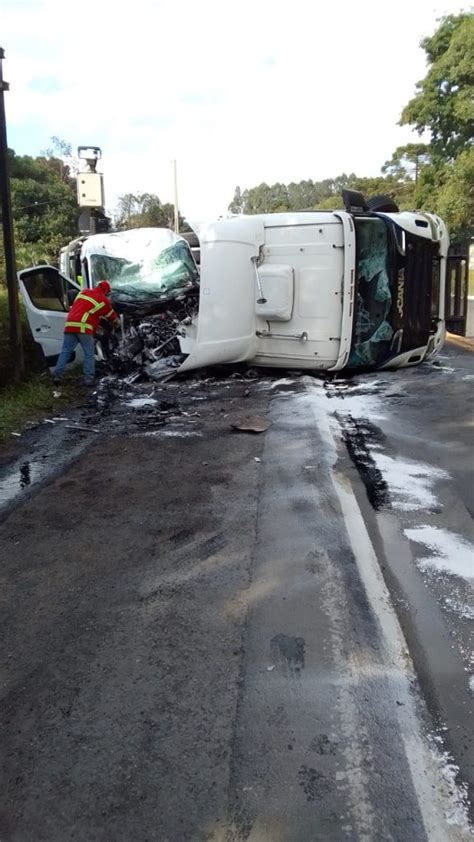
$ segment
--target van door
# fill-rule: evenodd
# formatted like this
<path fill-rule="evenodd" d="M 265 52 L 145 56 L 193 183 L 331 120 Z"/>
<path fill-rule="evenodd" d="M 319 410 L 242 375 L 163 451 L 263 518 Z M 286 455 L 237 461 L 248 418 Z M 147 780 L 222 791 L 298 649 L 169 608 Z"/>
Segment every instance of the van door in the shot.
<path fill-rule="evenodd" d="M 23 270 L 18 273 L 19 284 L 27 315 L 29 326 L 35 341 L 41 345 L 47 364 L 50 368 L 55 365 L 62 346 L 64 327 L 68 310 L 75 296 L 80 290 L 79 286 L 59 273 L 54 267 L 45 265 Z"/>

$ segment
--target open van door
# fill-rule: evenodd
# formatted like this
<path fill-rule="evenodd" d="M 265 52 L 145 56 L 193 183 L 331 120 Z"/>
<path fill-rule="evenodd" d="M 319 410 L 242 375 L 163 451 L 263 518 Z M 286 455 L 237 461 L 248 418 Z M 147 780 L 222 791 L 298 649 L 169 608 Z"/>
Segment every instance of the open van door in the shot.
<path fill-rule="evenodd" d="M 74 282 L 61 275 L 57 269 L 48 265 L 44 265 L 23 270 L 18 273 L 19 284 L 26 311 L 29 324 L 34 340 L 41 345 L 48 367 L 54 367 L 62 347 L 64 327 L 68 310 L 76 294 L 80 291 L 80 287 Z"/>

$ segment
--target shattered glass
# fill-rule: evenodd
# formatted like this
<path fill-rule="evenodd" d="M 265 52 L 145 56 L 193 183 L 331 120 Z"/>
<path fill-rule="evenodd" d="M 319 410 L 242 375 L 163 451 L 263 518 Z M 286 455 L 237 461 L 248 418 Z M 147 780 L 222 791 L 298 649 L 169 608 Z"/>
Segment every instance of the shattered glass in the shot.
<path fill-rule="evenodd" d="M 199 286 L 199 274 L 190 247 L 186 241 L 166 229 L 136 229 L 131 231 L 89 238 L 87 245 L 92 284 L 96 285 L 100 280 L 108 280 L 112 288 L 112 302 L 117 312 L 145 316 L 154 312 L 164 302 L 185 297 Z"/>
<path fill-rule="evenodd" d="M 182 353 L 179 340 L 185 328 L 198 315 L 199 295 L 199 274 L 188 243 L 169 229 L 139 229 L 90 237 L 83 246 L 84 254 L 88 259 L 93 286 L 101 280 L 108 280 L 112 288 L 112 304 L 121 317 L 121 329 L 114 333 L 104 327 L 101 338 L 101 348 L 109 371 L 133 380 L 147 376 L 152 379 L 165 379 L 173 375 L 186 356 Z"/>
<path fill-rule="evenodd" d="M 355 351 L 362 364 L 367 365 L 373 364 L 374 360 L 377 355 L 377 350 L 372 346 L 377 343 L 382 343 L 389 342 L 392 338 L 393 334 L 393 330 L 390 324 L 386 321 L 383 321 L 367 341 L 355 344 Z"/>
<path fill-rule="evenodd" d="M 357 268 L 358 290 L 354 323 L 354 332 L 351 355 L 348 364 L 353 367 L 380 364 L 388 356 L 390 345 L 394 332 L 389 320 L 392 303 L 391 281 L 387 272 L 388 260 L 388 231 L 382 219 L 359 218 L 355 220 L 358 254 Z"/>

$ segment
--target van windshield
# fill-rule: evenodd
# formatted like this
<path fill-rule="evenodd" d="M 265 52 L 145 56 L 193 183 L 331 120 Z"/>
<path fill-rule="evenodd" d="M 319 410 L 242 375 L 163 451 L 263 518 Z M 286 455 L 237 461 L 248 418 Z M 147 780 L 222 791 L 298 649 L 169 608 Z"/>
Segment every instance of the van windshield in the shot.
<path fill-rule="evenodd" d="M 124 249 L 123 257 L 119 254 L 94 253 L 90 255 L 90 266 L 92 287 L 102 280 L 108 280 L 112 288 L 112 302 L 119 311 L 153 309 L 157 304 L 171 300 L 197 287 L 199 278 L 197 268 L 187 242 L 181 240 L 165 248 L 155 247 L 137 249 L 135 254 L 130 254 L 130 249 Z"/>

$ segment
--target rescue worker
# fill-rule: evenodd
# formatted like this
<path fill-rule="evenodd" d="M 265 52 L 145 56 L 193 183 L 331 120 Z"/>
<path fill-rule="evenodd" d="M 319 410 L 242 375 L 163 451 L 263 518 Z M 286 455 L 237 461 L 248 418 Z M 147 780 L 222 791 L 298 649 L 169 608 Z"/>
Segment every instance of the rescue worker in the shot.
<path fill-rule="evenodd" d="M 95 370 L 94 343 L 94 334 L 98 328 L 100 319 L 104 318 L 113 323 L 118 323 L 118 317 L 111 304 L 109 297 L 111 292 L 109 281 L 100 281 L 94 289 L 81 290 L 77 295 L 68 313 L 65 325 L 63 345 L 57 362 L 53 372 L 53 382 L 58 386 L 63 371 L 70 360 L 78 343 L 82 346 L 83 354 L 83 370 L 85 385 L 93 385 Z"/>

